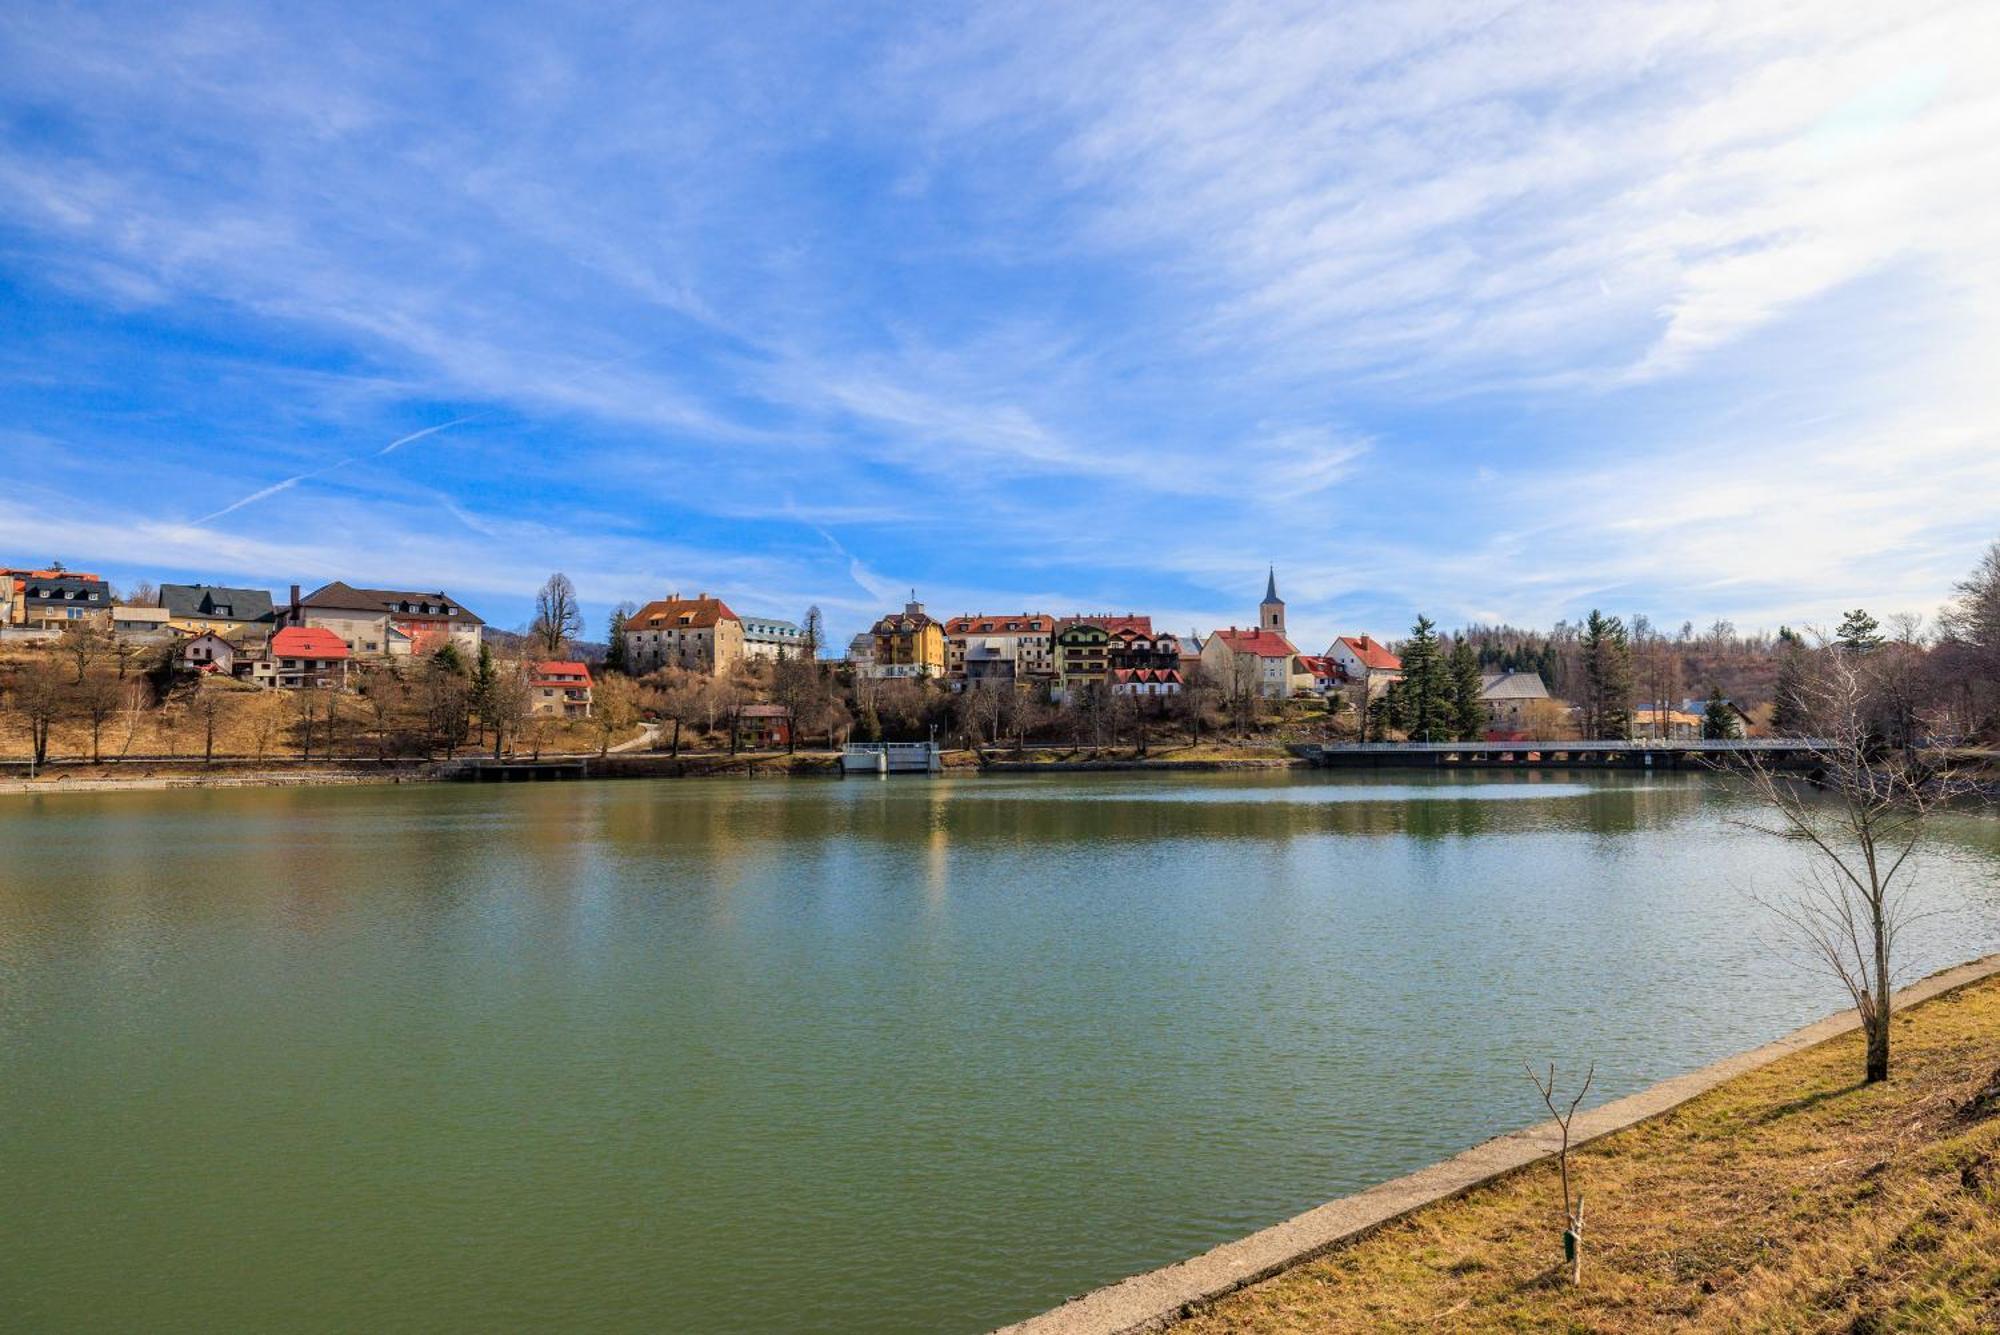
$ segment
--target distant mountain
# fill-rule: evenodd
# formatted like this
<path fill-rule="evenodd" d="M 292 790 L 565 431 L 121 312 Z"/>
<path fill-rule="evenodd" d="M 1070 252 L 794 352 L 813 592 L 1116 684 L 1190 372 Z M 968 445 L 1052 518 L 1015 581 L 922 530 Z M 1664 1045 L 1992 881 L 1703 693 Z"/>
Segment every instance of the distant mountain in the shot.
<path fill-rule="evenodd" d="M 483 633 L 484 640 L 491 644 L 496 654 L 507 656 L 523 656 L 527 654 L 528 637 L 522 634 L 487 626 Z M 604 661 L 608 646 L 603 642 L 577 641 L 570 645 L 570 654 L 577 659 L 593 665 Z"/>

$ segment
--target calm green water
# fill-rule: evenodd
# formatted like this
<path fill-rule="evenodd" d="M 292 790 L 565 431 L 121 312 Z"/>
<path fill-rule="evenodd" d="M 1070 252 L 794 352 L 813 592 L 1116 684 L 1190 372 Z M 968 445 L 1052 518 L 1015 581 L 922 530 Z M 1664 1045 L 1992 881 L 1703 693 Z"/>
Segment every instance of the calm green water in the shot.
<path fill-rule="evenodd" d="M 1824 980 L 1771 958 L 1747 893 L 1776 883 L 1799 854 L 1727 826 L 1730 797 L 1699 776 L 1443 780 L 1099 775 L 1063 778 L 635 783 L 93 795 L 0 800 L 0 1327 L 39 1330 L 979 1330 L 1127 1273 L 1178 1258 L 1536 1117 L 1521 1060 L 1595 1061 L 1608 1098 L 1773 1036 L 1839 1004 Z M 1939 915 L 1903 943 L 1913 973 L 2000 947 L 2000 822 L 1958 821 L 1921 872 Z"/>

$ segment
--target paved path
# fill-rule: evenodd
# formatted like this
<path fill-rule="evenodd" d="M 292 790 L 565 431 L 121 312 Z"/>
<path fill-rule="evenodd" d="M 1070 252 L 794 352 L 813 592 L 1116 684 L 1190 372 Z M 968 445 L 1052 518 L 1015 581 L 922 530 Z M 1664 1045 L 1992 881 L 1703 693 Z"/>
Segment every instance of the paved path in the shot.
<path fill-rule="evenodd" d="M 1552 1156 L 1559 1145 L 1559 1131 L 1551 1121 L 1492 1139 L 1440 1163 L 1315 1208 L 1293 1218 L 1190 1259 L 1098 1289 L 1033 1318 L 1002 1329 L 1004 1335 L 1122 1335 L 1163 1330 L 1217 1299 L 1352 1241 L 1396 1219 Z M 1666 1112 L 1728 1081 L 1792 1053 L 1858 1029 L 1860 1021 L 1852 1010 L 1813 1023 L 1780 1039 L 1577 1115 L 1572 1128 L 1572 1148 Z M 1938 973 L 1897 993 L 1898 1009 L 2000 973 L 2000 955 L 1991 955 Z"/>

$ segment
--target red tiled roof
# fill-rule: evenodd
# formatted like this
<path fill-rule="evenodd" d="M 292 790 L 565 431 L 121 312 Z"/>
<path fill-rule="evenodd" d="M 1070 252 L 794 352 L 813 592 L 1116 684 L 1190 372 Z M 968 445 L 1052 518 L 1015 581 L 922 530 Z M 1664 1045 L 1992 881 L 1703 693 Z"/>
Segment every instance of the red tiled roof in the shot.
<path fill-rule="evenodd" d="M 1088 624 L 1098 626 L 1113 634 L 1130 630 L 1149 637 L 1153 632 L 1150 615 L 1128 615 L 1075 615 L 1061 618 L 1057 621 L 1056 628 L 1058 632 L 1071 626 L 1079 624 Z"/>
<path fill-rule="evenodd" d="M 1178 684 L 1182 682 L 1181 673 L 1176 669 L 1117 669 L 1113 674 L 1115 681 L 1121 684 L 1130 682 L 1147 683 Z"/>
<path fill-rule="evenodd" d="M 1024 633 L 1049 633 L 1053 620 L 1046 614 L 1024 614 L 964 615 L 953 617 L 945 623 L 945 633 L 949 636 Z"/>
<path fill-rule="evenodd" d="M 592 682 L 588 667 L 584 662 L 569 660 L 550 660 L 533 663 L 532 682 L 538 686 L 590 686 Z"/>
<path fill-rule="evenodd" d="M 1344 670 L 1333 658 L 1324 656 L 1312 656 L 1300 655 L 1299 662 L 1301 669 L 1316 678 L 1339 679 L 1345 676 Z"/>
<path fill-rule="evenodd" d="M 1261 628 L 1242 630 L 1233 628 L 1228 630 L 1217 630 L 1214 634 L 1227 646 L 1236 652 L 1253 654 L 1260 657 L 1288 657 L 1297 655 L 1297 650 L 1286 637 L 1276 632 Z"/>
<path fill-rule="evenodd" d="M 272 636 L 269 650 L 275 657 L 337 660 L 349 657 L 349 650 L 346 644 L 330 630 L 314 627 L 285 627 Z"/>
<path fill-rule="evenodd" d="M 741 620 L 720 598 L 701 597 L 693 599 L 656 599 L 628 617 L 623 624 L 625 630 L 654 630 L 676 628 L 710 628 L 724 620 Z"/>
<path fill-rule="evenodd" d="M 1367 669 L 1383 671 L 1400 671 L 1402 666 L 1399 657 L 1379 642 L 1374 641 L 1364 634 L 1360 637 L 1340 637 L 1338 643 L 1346 647 Z"/>

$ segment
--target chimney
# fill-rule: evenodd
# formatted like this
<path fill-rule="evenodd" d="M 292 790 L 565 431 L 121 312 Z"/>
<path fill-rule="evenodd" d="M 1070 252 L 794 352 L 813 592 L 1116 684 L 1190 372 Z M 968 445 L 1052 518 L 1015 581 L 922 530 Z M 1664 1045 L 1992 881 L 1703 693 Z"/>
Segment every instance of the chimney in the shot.
<path fill-rule="evenodd" d="M 709 599 L 709 595 L 707 591 L 701 591 L 697 596 L 697 601 L 706 601 Z"/>
<path fill-rule="evenodd" d="M 288 621 L 292 625 L 299 625 L 301 620 L 301 586 L 295 583 L 290 586 Z"/>

